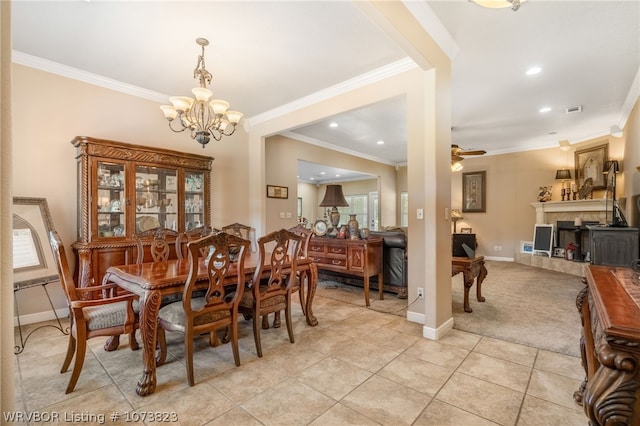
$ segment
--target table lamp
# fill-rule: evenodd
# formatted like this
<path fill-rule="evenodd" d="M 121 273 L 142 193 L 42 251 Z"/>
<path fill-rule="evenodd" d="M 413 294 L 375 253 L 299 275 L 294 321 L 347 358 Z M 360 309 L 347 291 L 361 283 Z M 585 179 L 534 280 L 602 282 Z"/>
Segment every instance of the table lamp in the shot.
<path fill-rule="evenodd" d="M 463 219 L 463 217 L 460 210 L 458 209 L 452 209 L 451 212 L 451 219 L 454 225 L 454 233 L 457 233 L 457 221 L 461 219 Z"/>
<path fill-rule="evenodd" d="M 337 229 L 340 222 L 340 214 L 337 207 L 348 207 L 349 205 L 346 201 L 344 197 L 341 185 L 327 185 L 325 194 L 323 199 L 319 206 L 324 207 L 332 207 L 329 217 L 333 229 Z"/>
<path fill-rule="evenodd" d="M 565 181 L 571 179 L 571 171 L 567 169 L 556 170 L 556 175 L 555 179 L 558 180 L 562 180 L 562 189 L 561 191 L 562 201 L 565 201 L 565 195 L 567 196 L 567 200 L 569 200 L 570 199 L 569 194 L 565 188 Z"/>

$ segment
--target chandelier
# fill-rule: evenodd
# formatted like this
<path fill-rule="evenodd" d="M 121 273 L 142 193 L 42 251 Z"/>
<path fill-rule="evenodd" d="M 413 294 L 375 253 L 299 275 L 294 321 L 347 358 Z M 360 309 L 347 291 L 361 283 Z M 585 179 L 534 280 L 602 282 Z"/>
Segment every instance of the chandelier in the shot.
<path fill-rule="evenodd" d="M 236 126 L 242 117 L 242 113 L 235 111 L 227 111 L 230 105 L 227 101 L 220 99 L 212 99 L 214 93 L 206 87 L 211 83 L 212 75 L 205 67 L 204 49 L 209 43 L 207 39 L 199 38 L 195 42 L 202 47 L 202 53 L 198 58 L 198 62 L 194 72 L 194 78 L 199 81 L 199 86 L 191 90 L 196 99 L 186 96 L 176 96 L 168 98 L 173 105 L 164 105 L 160 107 L 168 121 L 170 129 L 175 132 L 182 132 L 188 129 L 191 133 L 191 138 L 196 140 L 204 148 L 212 136 L 217 141 L 221 140 L 222 136 L 230 136 L 235 132 Z M 178 123 L 176 128 L 175 123 Z"/>
<path fill-rule="evenodd" d="M 526 0 L 470 0 L 473 2 L 483 7 L 490 8 L 501 8 L 510 7 L 513 11 L 517 11 L 520 7 Z"/>

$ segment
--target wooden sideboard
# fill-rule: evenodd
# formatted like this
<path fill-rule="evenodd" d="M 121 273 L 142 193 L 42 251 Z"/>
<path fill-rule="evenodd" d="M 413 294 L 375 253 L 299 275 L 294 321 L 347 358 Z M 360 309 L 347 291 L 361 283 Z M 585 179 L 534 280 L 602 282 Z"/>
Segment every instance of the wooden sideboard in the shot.
<path fill-rule="evenodd" d="M 587 286 L 579 293 L 576 303 L 581 316 L 583 331 L 580 343 L 583 367 L 585 368 L 586 377 L 580 388 L 574 394 L 575 400 L 583 405 L 590 425 L 640 425 L 640 277 L 630 268 L 620 268 L 592 265 L 585 268 Z"/>
<path fill-rule="evenodd" d="M 316 264 L 319 270 L 326 270 L 354 276 L 362 277 L 364 282 L 364 293 L 366 306 L 370 306 L 369 293 L 369 281 L 371 276 L 378 276 L 378 284 L 379 299 L 383 301 L 383 237 L 371 237 L 367 239 L 357 240 L 334 238 L 314 237 L 310 240 L 309 255 Z"/>

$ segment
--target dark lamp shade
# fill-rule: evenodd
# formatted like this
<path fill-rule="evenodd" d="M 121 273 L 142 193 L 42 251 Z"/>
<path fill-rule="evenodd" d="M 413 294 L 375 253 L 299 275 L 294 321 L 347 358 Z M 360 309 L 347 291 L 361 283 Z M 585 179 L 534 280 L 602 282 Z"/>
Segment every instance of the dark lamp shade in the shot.
<path fill-rule="evenodd" d="M 561 170 L 557 170 L 556 173 L 555 179 L 558 180 L 566 180 L 571 179 L 571 171 L 567 169 L 563 169 Z"/>
<path fill-rule="evenodd" d="M 320 205 L 322 207 L 345 207 L 349 206 L 344 197 L 341 185 L 327 185 L 325 195 Z"/>

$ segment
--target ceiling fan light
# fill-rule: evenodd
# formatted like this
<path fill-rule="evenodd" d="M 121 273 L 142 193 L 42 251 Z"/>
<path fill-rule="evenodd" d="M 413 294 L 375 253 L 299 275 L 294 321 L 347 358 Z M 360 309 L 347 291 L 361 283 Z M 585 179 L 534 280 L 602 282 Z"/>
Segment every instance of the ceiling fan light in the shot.
<path fill-rule="evenodd" d="M 457 172 L 462 170 L 463 169 L 463 165 L 458 161 L 452 161 L 451 164 L 451 168 L 452 172 Z"/>
<path fill-rule="evenodd" d="M 509 7 L 513 9 L 511 10 L 517 11 L 522 3 L 523 3 L 527 0 L 469 0 L 479 5 L 486 8 L 505 8 Z"/>

